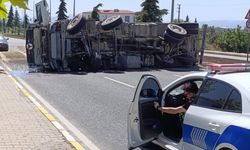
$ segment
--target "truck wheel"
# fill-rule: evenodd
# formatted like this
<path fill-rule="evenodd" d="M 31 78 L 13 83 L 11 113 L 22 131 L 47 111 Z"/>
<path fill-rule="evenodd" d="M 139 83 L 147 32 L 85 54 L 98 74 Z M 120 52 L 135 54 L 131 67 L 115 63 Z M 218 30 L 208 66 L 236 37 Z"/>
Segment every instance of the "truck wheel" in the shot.
<path fill-rule="evenodd" d="M 118 26 L 123 23 L 123 21 L 121 17 L 122 16 L 112 16 L 108 18 L 101 23 L 101 26 L 103 30 L 110 30 Z"/>
<path fill-rule="evenodd" d="M 192 67 L 195 63 L 195 58 L 191 56 L 187 55 L 179 55 L 181 56 L 176 56 L 175 59 L 179 61 L 182 65 L 183 66 L 188 67 Z"/>
<path fill-rule="evenodd" d="M 187 34 L 198 34 L 199 30 L 199 24 L 197 23 L 182 23 L 178 24 L 178 25 L 184 28 L 185 30 L 186 28 Z"/>
<path fill-rule="evenodd" d="M 176 44 L 180 43 L 183 39 L 184 38 L 179 39 L 181 38 L 177 38 L 172 36 L 167 33 L 167 31 L 165 31 L 163 35 L 164 39 L 164 41 L 169 42 L 167 43 L 172 43 Z"/>
<path fill-rule="evenodd" d="M 181 39 L 182 39 L 187 35 L 187 31 L 183 28 L 180 26 L 174 24 L 170 24 L 167 26 L 167 30 L 166 30 L 169 35 L 176 38 Z"/>
<path fill-rule="evenodd" d="M 67 32 L 71 34 L 75 34 L 81 30 L 85 24 L 86 20 L 82 13 L 79 14 L 72 19 L 69 23 L 67 27 Z"/>

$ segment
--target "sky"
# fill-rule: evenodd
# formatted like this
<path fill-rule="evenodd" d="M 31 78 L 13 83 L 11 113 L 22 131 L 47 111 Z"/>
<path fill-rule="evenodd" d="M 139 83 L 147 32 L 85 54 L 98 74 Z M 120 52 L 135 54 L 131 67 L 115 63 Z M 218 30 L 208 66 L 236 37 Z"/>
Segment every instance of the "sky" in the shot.
<path fill-rule="evenodd" d="M 194 21 L 196 17 L 198 21 L 224 20 L 244 20 L 246 14 L 250 8 L 250 0 L 175 0 L 175 7 L 174 16 L 176 19 L 178 15 L 177 12 L 177 4 L 181 4 L 181 19 L 185 19 L 188 14 L 190 21 Z M 134 11 L 139 11 L 142 9 L 140 5 L 144 0 L 76 0 L 76 14 L 82 12 L 87 11 L 91 11 L 98 3 L 102 3 L 103 5 L 102 9 L 124 9 Z M 159 0 L 159 7 L 162 9 L 169 9 L 169 14 L 163 17 L 164 22 L 170 22 L 171 13 L 171 6 L 172 0 Z M 52 16 L 55 17 L 61 0 L 51 0 L 52 6 L 51 8 L 52 12 Z M 68 15 L 73 15 L 73 0 L 64 0 L 67 4 Z M 30 10 L 27 12 L 32 19 L 33 13 L 33 6 L 34 2 L 39 0 L 29 0 L 29 6 Z M 46 1 L 50 4 L 49 0 Z"/>

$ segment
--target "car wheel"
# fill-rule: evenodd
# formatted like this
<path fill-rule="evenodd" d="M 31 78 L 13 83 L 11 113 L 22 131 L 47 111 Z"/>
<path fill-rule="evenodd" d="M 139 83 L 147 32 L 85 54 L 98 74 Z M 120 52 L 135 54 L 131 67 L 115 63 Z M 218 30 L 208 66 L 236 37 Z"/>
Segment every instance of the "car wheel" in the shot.
<path fill-rule="evenodd" d="M 199 24 L 197 23 L 182 23 L 178 24 L 178 25 L 184 28 L 187 32 L 187 34 L 198 34 L 199 30 Z"/>
<path fill-rule="evenodd" d="M 122 16 L 112 16 L 108 18 L 101 23 L 101 28 L 104 30 L 111 30 L 123 23 L 123 21 L 121 17 Z"/>
<path fill-rule="evenodd" d="M 67 27 L 67 32 L 71 34 L 75 34 L 81 30 L 85 24 L 86 22 L 86 20 L 82 13 L 79 14 L 72 19 L 69 23 Z"/>
<path fill-rule="evenodd" d="M 180 26 L 174 24 L 170 24 L 167 26 L 167 30 L 166 30 L 169 35 L 173 37 L 178 39 L 182 39 L 187 35 L 187 31 L 183 28 Z"/>

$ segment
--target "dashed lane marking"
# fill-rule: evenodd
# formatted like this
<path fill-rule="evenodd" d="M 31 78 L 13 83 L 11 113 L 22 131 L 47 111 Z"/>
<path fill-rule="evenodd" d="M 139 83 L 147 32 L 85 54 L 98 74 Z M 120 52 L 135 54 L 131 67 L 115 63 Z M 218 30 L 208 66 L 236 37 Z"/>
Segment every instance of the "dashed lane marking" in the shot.
<path fill-rule="evenodd" d="M 137 88 L 135 86 L 122 82 L 108 77 L 103 77 L 106 79 L 117 83 L 131 88 Z"/>

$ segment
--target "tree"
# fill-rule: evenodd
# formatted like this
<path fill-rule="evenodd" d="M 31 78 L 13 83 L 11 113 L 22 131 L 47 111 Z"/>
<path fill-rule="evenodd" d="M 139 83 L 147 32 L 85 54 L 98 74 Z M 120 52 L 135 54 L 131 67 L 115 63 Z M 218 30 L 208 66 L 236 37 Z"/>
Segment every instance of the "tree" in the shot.
<path fill-rule="evenodd" d="M 217 40 L 216 38 L 216 43 L 222 50 L 226 51 L 235 52 L 246 53 L 248 41 L 247 40 L 247 33 L 242 30 L 240 26 L 238 26 L 237 29 L 229 29 L 223 33 L 218 35 Z"/>
<path fill-rule="evenodd" d="M 101 20 L 100 19 L 99 12 L 99 7 L 102 7 L 103 5 L 104 4 L 100 3 L 98 5 L 94 7 L 92 13 L 91 14 L 91 18 L 97 21 Z"/>
<path fill-rule="evenodd" d="M 185 22 L 189 22 L 189 16 L 187 14 Z"/>
<path fill-rule="evenodd" d="M 29 18 L 25 10 L 24 14 L 23 27 L 26 28 L 29 23 Z"/>
<path fill-rule="evenodd" d="M 160 2 L 157 0 L 144 0 L 146 1 L 142 2 L 141 7 L 142 5 L 142 11 L 138 13 L 137 18 L 138 21 L 145 22 L 162 22 L 162 17 L 163 15 L 167 15 L 168 14 L 168 10 L 166 9 L 162 9 L 160 10 L 158 5 L 156 5 Z"/>
<path fill-rule="evenodd" d="M 195 23 L 197 23 L 197 18 L 195 18 Z"/>
<path fill-rule="evenodd" d="M 10 28 L 13 28 L 13 26 L 14 15 L 13 11 L 13 7 L 11 4 L 8 16 L 7 26 Z"/>
<path fill-rule="evenodd" d="M 6 3 L 10 2 L 13 6 L 17 6 L 24 9 L 28 9 L 27 5 L 28 1 L 29 0 L 0 0 L 0 18 L 8 19 L 7 18 L 7 14 L 8 14 L 6 6 L 7 6 Z"/>
<path fill-rule="evenodd" d="M 66 16 L 67 11 L 66 6 L 66 2 L 64 0 L 60 0 L 61 2 L 59 6 L 59 10 L 55 13 L 58 14 L 58 20 L 63 20 L 68 18 L 67 14 Z"/>
<path fill-rule="evenodd" d="M 18 12 L 16 8 L 14 18 L 14 26 L 16 27 L 20 27 L 20 17 Z"/>
<path fill-rule="evenodd" d="M 15 12 L 14 19 L 15 33 L 16 32 L 18 31 L 18 36 L 20 33 L 20 19 L 19 14 L 16 8 Z"/>

